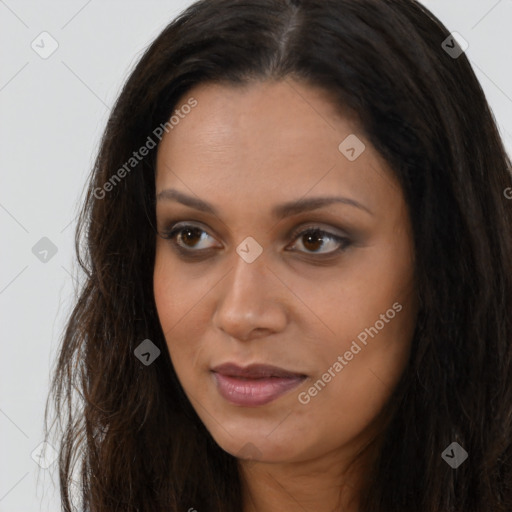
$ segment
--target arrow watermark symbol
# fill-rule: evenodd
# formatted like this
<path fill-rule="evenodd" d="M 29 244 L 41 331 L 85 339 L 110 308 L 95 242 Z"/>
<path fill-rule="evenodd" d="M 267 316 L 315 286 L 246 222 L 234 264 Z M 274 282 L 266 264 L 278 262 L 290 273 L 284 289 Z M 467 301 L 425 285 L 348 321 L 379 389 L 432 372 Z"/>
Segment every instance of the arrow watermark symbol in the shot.
<path fill-rule="evenodd" d="M 456 442 L 453 442 L 445 449 L 441 455 L 442 459 L 454 469 L 458 468 L 468 457 L 468 452 L 466 452 L 462 446 Z"/>
<path fill-rule="evenodd" d="M 347 137 L 339 144 L 338 149 L 350 162 L 354 161 L 363 153 L 366 148 L 365 144 L 354 134 L 351 134 Z"/>
<path fill-rule="evenodd" d="M 252 263 L 254 261 L 262 254 L 263 250 L 262 246 L 252 237 L 249 236 L 242 241 L 237 247 L 236 251 L 242 259 L 248 263 Z"/>
<path fill-rule="evenodd" d="M 42 237 L 32 248 L 32 252 L 42 263 L 46 263 L 57 253 L 58 249 L 56 245 L 47 237 Z"/>
<path fill-rule="evenodd" d="M 457 59 L 461 55 L 468 49 L 469 43 L 457 32 L 452 32 L 442 43 L 441 45 L 445 52 L 449 54 L 453 59 Z"/>
<path fill-rule="evenodd" d="M 31 44 L 31 48 L 43 59 L 47 59 L 58 49 L 59 45 L 57 41 L 47 31 L 43 31 L 33 40 Z"/>
<path fill-rule="evenodd" d="M 158 358 L 161 352 L 159 348 L 149 339 L 145 339 L 143 342 L 138 345 L 134 351 L 134 355 L 146 366 L 148 366 Z"/>

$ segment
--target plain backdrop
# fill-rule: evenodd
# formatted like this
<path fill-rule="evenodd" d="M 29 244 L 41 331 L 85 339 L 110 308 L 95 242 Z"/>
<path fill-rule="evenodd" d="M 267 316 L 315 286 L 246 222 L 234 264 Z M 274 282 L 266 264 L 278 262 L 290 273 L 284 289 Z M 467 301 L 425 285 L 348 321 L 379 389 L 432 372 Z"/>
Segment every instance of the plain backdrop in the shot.
<path fill-rule="evenodd" d="M 0 270 L 1 340 L 0 367 L 0 512 L 60 511 L 55 462 L 46 470 L 36 464 L 39 445 L 43 439 L 43 416 L 50 376 L 66 320 L 72 308 L 77 274 L 73 239 L 78 207 L 110 109 L 130 71 L 148 45 L 177 14 L 193 2 L 181 0 L 158 1 L 96 0 L 38 1 L 0 0 L 0 106 L 1 110 L 0 137 L 1 184 L 0 193 L 0 222 L 3 244 Z M 512 47 L 512 0 L 425 0 L 424 4 L 433 11 L 450 30 L 460 33 L 469 44 L 466 52 L 483 87 L 509 152 L 512 145 L 512 77 L 510 51 Z M 57 45 L 51 56 L 44 55 Z"/>

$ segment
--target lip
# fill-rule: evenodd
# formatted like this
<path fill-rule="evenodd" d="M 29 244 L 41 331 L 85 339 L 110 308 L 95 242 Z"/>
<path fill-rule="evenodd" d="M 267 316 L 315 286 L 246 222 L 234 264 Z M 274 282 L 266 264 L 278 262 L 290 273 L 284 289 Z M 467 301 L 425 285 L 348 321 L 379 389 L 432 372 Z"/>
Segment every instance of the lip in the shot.
<path fill-rule="evenodd" d="M 232 363 L 226 363 L 215 367 L 211 370 L 215 378 L 217 388 L 222 397 L 234 405 L 249 407 L 264 405 L 273 401 L 302 383 L 308 377 L 303 374 L 292 372 L 276 366 L 260 364 L 252 364 L 246 367 L 242 367 Z"/>

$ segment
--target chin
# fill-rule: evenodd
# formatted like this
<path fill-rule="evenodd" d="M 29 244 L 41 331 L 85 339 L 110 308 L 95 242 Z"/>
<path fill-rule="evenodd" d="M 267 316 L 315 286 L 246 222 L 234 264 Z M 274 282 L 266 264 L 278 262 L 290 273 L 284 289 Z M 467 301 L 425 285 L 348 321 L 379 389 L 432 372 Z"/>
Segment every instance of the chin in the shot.
<path fill-rule="evenodd" d="M 274 463 L 284 461 L 290 461 L 298 456 L 297 450 L 301 445 L 283 430 L 279 435 L 272 433 L 272 428 L 275 428 L 275 424 L 267 429 L 272 435 L 265 434 L 266 430 L 257 427 L 253 425 L 246 428 L 239 424 L 237 427 L 226 428 L 225 430 L 217 426 L 214 432 L 210 431 L 215 441 L 222 449 L 238 459 Z M 236 434 L 230 435 L 233 431 Z"/>

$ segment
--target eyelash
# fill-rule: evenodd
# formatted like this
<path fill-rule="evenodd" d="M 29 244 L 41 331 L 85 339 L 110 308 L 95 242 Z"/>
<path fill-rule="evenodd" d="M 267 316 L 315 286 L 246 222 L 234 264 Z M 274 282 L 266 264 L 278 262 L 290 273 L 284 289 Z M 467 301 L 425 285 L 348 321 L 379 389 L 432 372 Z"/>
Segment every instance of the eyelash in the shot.
<path fill-rule="evenodd" d="M 291 236 L 293 240 L 298 239 L 307 234 L 317 234 L 322 240 L 329 239 L 333 240 L 340 245 L 338 248 L 327 253 L 319 253 L 298 251 L 308 256 L 313 256 L 318 259 L 322 259 L 331 258 L 336 255 L 345 251 L 352 243 L 349 239 L 324 230 L 317 226 L 311 226 L 304 229 L 300 228 L 294 230 Z M 180 234 L 188 229 L 198 230 L 200 234 L 208 232 L 197 226 L 188 224 L 183 224 L 179 225 L 173 225 L 169 228 L 164 230 L 161 234 L 162 238 L 169 240 L 177 251 L 184 257 L 191 260 L 203 259 L 206 253 L 216 248 L 198 249 L 189 249 L 185 248 L 175 241 L 176 235 Z"/>

